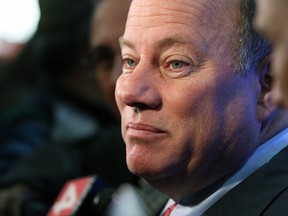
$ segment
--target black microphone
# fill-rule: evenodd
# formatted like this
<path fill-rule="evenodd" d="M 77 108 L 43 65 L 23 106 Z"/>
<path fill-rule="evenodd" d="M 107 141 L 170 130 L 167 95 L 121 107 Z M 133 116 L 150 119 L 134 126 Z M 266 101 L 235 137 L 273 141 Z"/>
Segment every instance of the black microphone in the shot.
<path fill-rule="evenodd" d="M 103 209 L 108 205 L 110 199 L 113 192 L 113 188 L 111 186 L 98 176 L 89 176 L 86 177 L 70 180 L 66 183 L 56 199 L 53 205 L 48 212 L 47 216 L 86 216 L 101 215 L 99 207 Z M 103 196 L 106 199 L 102 199 Z"/>

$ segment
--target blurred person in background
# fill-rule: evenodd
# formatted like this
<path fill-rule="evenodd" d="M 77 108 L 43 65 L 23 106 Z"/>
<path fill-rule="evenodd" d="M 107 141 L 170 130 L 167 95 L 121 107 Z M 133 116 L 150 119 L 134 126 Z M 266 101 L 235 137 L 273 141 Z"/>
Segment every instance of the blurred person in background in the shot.
<path fill-rule="evenodd" d="M 42 15 L 37 32 L 17 59 L 5 67 L 1 82 L 7 82 L 0 98 L 2 103 L 0 115 L 0 128 L 2 132 L 0 135 L 0 175 L 2 175 L 12 167 L 17 161 L 26 157 L 37 148 L 47 142 L 61 142 L 78 139 L 93 134 L 99 126 L 97 109 L 105 111 L 106 107 L 99 101 L 100 95 L 98 86 L 90 68 L 82 62 L 89 53 L 89 38 L 88 34 L 92 9 L 92 3 L 88 0 L 80 2 L 76 0 L 68 2 L 64 0 L 55 3 L 48 1 L 42 0 L 39 2 L 42 11 Z M 29 80 L 34 80 L 45 87 L 24 88 L 25 85 L 29 86 Z M 70 7 L 65 11 L 66 15 L 59 9 L 68 6 Z M 110 115 L 109 112 L 103 112 L 107 114 L 107 123 Z M 23 83 L 19 87 L 14 85 L 19 82 Z M 20 93 L 13 93 L 15 89 L 23 92 Z M 53 18 L 50 14 L 54 11 Z M 113 116 L 109 120 L 114 121 Z M 78 126 L 83 123 L 85 126 Z M 70 22 L 74 22 L 73 26 Z"/>
<path fill-rule="evenodd" d="M 258 30 L 271 42 L 273 48 L 272 57 L 271 68 L 273 80 L 273 90 L 274 102 L 279 105 L 283 107 L 288 108 L 288 29 L 287 25 L 288 15 L 287 11 L 288 9 L 288 0 L 257 0 L 257 7 L 255 21 L 255 25 Z"/>
<path fill-rule="evenodd" d="M 77 97 L 83 101 L 93 101 L 101 105 L 106 104 L 112 112 L 110 113 L 106 110 L 97 110 L 94 105 L 88 109 L 90 114 L 93 113 L 98 116 L 97 120 L 102 123 L 100 127 L 93 129 L 94 133 L 87 133 L 85 136 L 77 138 L 73 137 L 78 131 L 67 133 L 68 129 L 57 131 L 64 131 L 58 134 L 66 139 L 49 140 L 45 145 L 24 160 L 19 163 L 0 179 L 0 211 L 4 212 L 11 215 L 25 215 L 42 214 L 46 212 L 52 204 L 64 183 L 70 179 L 93 174 L 97 174 L 115 188 L 125 182 L 137 185 L 139 179 L 128 171 L 125 161 L 125 146 L 122 140 L 120 131 L 119 114 L 115 105 L 114 95 L 115 81 L 121 71 L 121 58 L 118 40 L 123 33 L 130 0 L 101 0 L 93 16 L 91 30 L 91 38 L 90 42 L 91 52 L 85 53 L 85 49 L 83 49 L 81 61 L 67 61 L 85 68 L 91 64 L 89 62 L 92 58 L 93 72 L 87 73 L 83 71 L 79 73 L 75 72 L 69 79 L 65 78 L 64 74 L 52 74 L 55 76 L 62 78 L 60 83 L 73 92 L 80 90 L 81 97 Z M 54 53 L 61 57 L 53 58 L 59 64 L 46 65 L 58 71 L 58 67 L 63 59 L 67 57 L 60 54 L 63 49 L 59 43 L 54 49 L 49 46 L 54 52 L 48 52 L 51 56 Z M 75 126 L 80 129 L 88 126 L 87 122 L 70 122 L 70 126 Z M 160 205 L 165 204 L 161 201 L 167 198 L 157 193 Z M 148 212 L 154 212 L 148 202 L 146 208 Z M 60 117 L 67 115 L 67 111 L 62 111 Z M 75 82 L 79 85 L 75 87 L 70 84 Z M 93 78 L 87 83 L 82 80 L 88 80 Z M 76 102 L 74 96 L 72 101 Z M 151 200 L 153 204 L 157 201 Z M 71 25 L 75 25 L 72 20 Z M 74 35 L 68 35 L 69 38 Z M 92 82 L 91 86 L 88 84 Z"/>

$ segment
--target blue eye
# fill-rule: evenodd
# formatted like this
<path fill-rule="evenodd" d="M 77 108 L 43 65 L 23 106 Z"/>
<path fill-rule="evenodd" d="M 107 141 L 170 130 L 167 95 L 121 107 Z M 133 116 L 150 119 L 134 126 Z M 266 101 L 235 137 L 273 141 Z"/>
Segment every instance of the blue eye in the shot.
<path fill-rule="evenodd" d="M 193 72 L 195 68 L 192 60 L 189 56 L 185 55 L 177 54 L 173 54 L 175 55 L 171 55 L 166 58 L 160 63 L 161 69 L 162 72 L 173 78 L 178 78 L 182 77 L 187 76 Z"/>
<path fill-rule="evenodd" d="M 176 60 L 171 63 L 171 67 L 174 69 L 179 69 L 186 65 L 185 63 L 181 61 Z"/>
<path fill-rule="evenodd" d="M 137 66 L 137 62 L 133 61 L 135 60 L 129 59 L 124 59 L 123 62 L 124 64 L 130 67 L 134 67 Z"/>

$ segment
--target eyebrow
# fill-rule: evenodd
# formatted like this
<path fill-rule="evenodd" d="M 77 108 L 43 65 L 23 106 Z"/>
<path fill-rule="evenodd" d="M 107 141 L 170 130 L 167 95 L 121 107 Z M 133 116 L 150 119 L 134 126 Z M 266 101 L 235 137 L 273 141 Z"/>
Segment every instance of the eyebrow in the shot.
<path fill-rule="evenodd" d="M 158 48 L 162 49 L 171 47 L 175 45 L 176 44 L 184 44 L 185 42 L 184 38 L 181 36 L 171 36 L 173 37 L 164 38 L 157 42 L 158 44 Z M 121 49 L 123 46 L 127 46 L 131 48 L 134 48 L 134 44 L 129 41 L 123 38 L 123 36 L 122 35 L 119 39 L 119 42 Z"/>
<path fill-rule="evenodd" d="M 158 46 L 161 49 L 168 48 L 174 46 L 176 44 L 184 44 L 185 42 L 184 38 L 180 36 L 174 36 L 170 37 L 161 39 L 158 43 L 159 43 Z"/>
<path fill-rule="evenodd" d="M 133 44 L 126 40 L 125 40 L 123 36 L 122 35 L 119 39 L 119 42 L 121 49 L 124 45 L 132 48 L 134 48 Z"/>

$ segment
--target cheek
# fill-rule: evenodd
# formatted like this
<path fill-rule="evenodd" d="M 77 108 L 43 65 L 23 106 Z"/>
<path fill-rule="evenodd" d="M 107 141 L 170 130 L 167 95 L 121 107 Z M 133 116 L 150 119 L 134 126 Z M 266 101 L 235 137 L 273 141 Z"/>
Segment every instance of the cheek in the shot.
<path fill-rule="evenodd" d="M 195 88 L 175 91 L 176 93 L 171 92 L 167 101 L 166 108 L 169 107 L 169 110 L 165 111 L 170 115 L 167 127 L 168 126 L 174 137 L 175 141 L 175 148 L 179 148 L 179 152 L 184 151 L 188 151 L 193 152 L 193 158 L 199 158 L 206 149 L 210 147 L 205 144 L 212 142 L 209 140 L 215 140 L 221 127 L 217 124 L 222 121 L 220 113 L 223 113 L 222 105 L 217 101 L 217 97 L 215 91 L 207 91 L 206 86 L 202 85 Z"/>
<path fill-rule="evenodd" d="M 198 87 L 191 89 L 187 89 L 179 92 L 186 92 L 175 96 L 173 93 L 169 94 L 173 110 L 170 110 L 169 113 L 174 113 L 174 117 L 173 127 L 176 132 L 175 136 L 179 136 L 183 139 L 183 143 L 187 143 L 190 141 L 193 145 L 193 154 L 195 153 L 200 154 L 210 148 L 221 148 L 221 146 L 213 146 L 213 140 L 223 140 L 228 138 L 232 131 L 237 131 L 237 122 L 240 124 L 245 118 L 246 109 L 255 110 L 255 107 L 249 107 L 250 101 L 256 101 L 253 97 L 249 99 L 247 95 L 248 87 L 245 83 L 241 84 L 242 83 L 240 79 L 232 79 L 226 80 L 226 83 L 220 80 L 214 80 L 209 83 L 198 82 Z M 239 116 L 234 114 L 239 113 Z M 252 118 L 255 119 L 255 114 Z"/>
<path fill-rule="evenodd" d="M 212 85 L 209 91 L 205 83 L 201 83 L 193 85 L 196 88 L 184 88 L 180 90 L 173 91 L 168 94 L 167 105 L 165 106 L 170 108 L 169 112 L 174 114 L 175 120 L 174 125 L 182 125 L 184 131 L 191 129 L 193 130 L 197 129 L 201 130 L 201 126 L 202 128 L 210 125 L 205 123 L 212 123 L 214 118 L 218 118 L 216 115 L 221 108 L 221 103 L 219 103 L 217 96 L 217 91 Z M 188 124 L 190 125 L 188 128 Z"/>
<path fill-rule="evenodd" d="M 208 91 L 207 85 L 201 84 L 194 89 L 184 90 L 178 95 L 171 93 L 169 95 L 169 100 L 170 104 L 165 107 L 171 107 L 167 112 L 170 116 L 168 125 L 173 136 L 174 141 L 174 145 L 173 149 L 177 150 L 172 157 L 177 157 L 182 159 L 182 164 L 185 168 L 186 172 L 193 174 L 203 172 L 211 166 L 217 157 L 222 146 L 222 143 L 225 131 L 224 103 L 219 99 L 218 94 L 221 94 L 219 89 L 217 89 L 211 84 L 213 91 Z"/>

